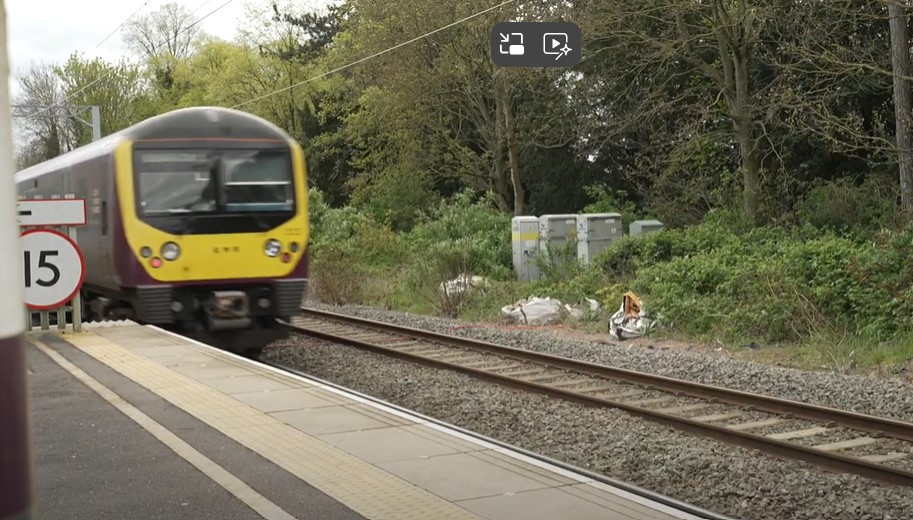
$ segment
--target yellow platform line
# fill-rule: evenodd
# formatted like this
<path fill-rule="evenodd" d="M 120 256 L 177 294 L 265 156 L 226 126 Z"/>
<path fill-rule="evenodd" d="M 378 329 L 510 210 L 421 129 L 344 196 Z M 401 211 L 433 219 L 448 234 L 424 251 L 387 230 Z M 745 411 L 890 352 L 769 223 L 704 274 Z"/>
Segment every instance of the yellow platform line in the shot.
<path fill-rule="evenodd" d="M 68 334 L 64 339 L 71 344 L 241 444 L 264 457 L 367 518 L 374 519 L 421 520 L 480 519 L 480 517 L 430 492 L 324 442 L 246 404 L 193 379 L 130 351 L 114 342 L 91 332 Z"/>
<path fill-rule="evenodd" d="M 33 338 L 29 338 L 30 342 L 68 372 L 145 429 L 178 455 L 193 465 L 211 479 L 236 497 L 267 520 L 295 520 L 294 517 L 194 448 L 92 377 L 45 344 Z"/>

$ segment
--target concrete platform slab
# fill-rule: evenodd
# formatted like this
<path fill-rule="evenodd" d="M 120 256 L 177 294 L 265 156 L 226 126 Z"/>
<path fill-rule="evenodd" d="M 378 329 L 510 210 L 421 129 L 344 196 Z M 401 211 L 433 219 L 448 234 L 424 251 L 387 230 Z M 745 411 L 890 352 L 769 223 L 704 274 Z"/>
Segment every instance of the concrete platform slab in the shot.
<path fill-rule="evenodd" d="M 272 416 L 306 433 L 314 435 L 356 431 L 393 426 L 394 424 L 361 413 L 360 405 L 349 405 L 303 409 L 271 413 Z"/>
<path fill-rule="evenodd" d="M 415 459 L 425 459 L 439 455 L 462 453 L 459 447 L 442 443 L 422 435 L 415 430 L 420 426 L 389 427 L 350 432 L 321 435 L 321 439 L 339 448 L 368 462 L 375 463 L 391 462 Z"/>
<path fill-rule="evenodd" d="M 259 375 L 251 375 L 248 371 L 247 375 L 209 379 L 205 380 L 205 384 L 227 395 L 231 395 L 268 390 L 282 390 L 289 389 L 302 385 L 297 385 L 291 382 L 282 382 Z"/>
<path fill-rule="evenodd" d="M 236 399 L 249 405 L 264 413 L 300 410 L 330 406 L 337 406 L 339 402 L 322 397 L 312 390 L 295 388 L 293 389 L 269 390 L 246 393 L 232 394 Z"/>
<path fill-rule="evenodd" d="M 163 417 L 175 413 L 197 426 L 187 429 L 174 419 L 166 422 L 168 434 L 194 441 L 197 449 L 229 466 L 240 487 L 258 482 L 262 499 L 297 518 L 343 518 L 348 514 L 369 518 L 422 519 L 480 519 L 501 520 L 549 518 L 696 520 L 696 517 L 487 442 L 308 379 L 286 373 L 153 328 L 134 326 L 89 329 L 83 334 L 42 333 L 31 337 L 77 365 L 89 367 L 107 382 L 117 381 L 118 396 Z M 302 513 L 294 498 L 298 487 L 311 490 L 314 501 L 331 512 Z M 227 445 L 238 457 L 251 459 L 244 465 L 227 456 Z M 281 479 L 281 486 L 262 486 L 265 478 Z"/>
<path fill-rule="evenodd" d="M 547 488 L 548 484 L 528 477 L 510 469 L 488 463 L 470 454 L 458 453 L 427 458 L 397 461 L 377 464 L 382 468 L 449 500 L 455 501 Z"/>
<path fill-rule="evenodd" d="M 642 513 L 628 510 L 609 510 L 603 505 L 586 500 L 582 500 L 560 488 L 540 489 L 460 501 L 460 505 L 477 514 L 486 518 L 522 518 L 526 520 L 593 520 L 597 519 L 614 520 L 635 520 L 643 517 Z"/>

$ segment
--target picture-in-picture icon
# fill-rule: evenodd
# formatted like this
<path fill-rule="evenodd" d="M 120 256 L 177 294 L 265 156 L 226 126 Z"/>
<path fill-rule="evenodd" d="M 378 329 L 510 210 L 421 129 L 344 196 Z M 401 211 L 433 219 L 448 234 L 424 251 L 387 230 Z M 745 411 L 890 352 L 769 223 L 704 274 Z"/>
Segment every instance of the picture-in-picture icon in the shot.
<path fill-rule="evenodd" d="M 499 51 L 501 54 L 516 55 L 524 55 L 523 34 L 521 33 L 499 33 L 500 40 Z"/>

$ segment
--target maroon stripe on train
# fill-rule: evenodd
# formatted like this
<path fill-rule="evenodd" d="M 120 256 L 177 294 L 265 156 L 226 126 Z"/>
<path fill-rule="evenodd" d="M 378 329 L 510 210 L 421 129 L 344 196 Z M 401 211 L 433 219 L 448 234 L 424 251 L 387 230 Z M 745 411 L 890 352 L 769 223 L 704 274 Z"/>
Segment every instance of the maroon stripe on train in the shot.
<path fill-rule="evenodd" d="M 33 501 L 33 485 L 30 421 L 28 399 L 28 386 L 25 359 L 24 340 L 21 335 L 0 339 L 0 518 L 6 518 L 22 512 L 31 506 Z"/>

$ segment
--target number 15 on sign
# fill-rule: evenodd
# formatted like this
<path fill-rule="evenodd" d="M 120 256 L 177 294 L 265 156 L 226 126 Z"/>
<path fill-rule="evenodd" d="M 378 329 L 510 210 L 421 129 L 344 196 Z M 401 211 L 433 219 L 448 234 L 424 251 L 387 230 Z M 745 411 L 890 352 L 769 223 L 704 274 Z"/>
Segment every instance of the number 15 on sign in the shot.
<path fill-rule="evenodd" d="M 19 237 L 23 253 L 23 279 L 25 291 L 25 303 L 30 310 L 48 310 L 58 308 L 72 299 L 78 292 L 84 280 L 86 267 L 83 255 L 76 244 L 64 234 L 53 230 L 42 229 L 26 231 Z"/>

